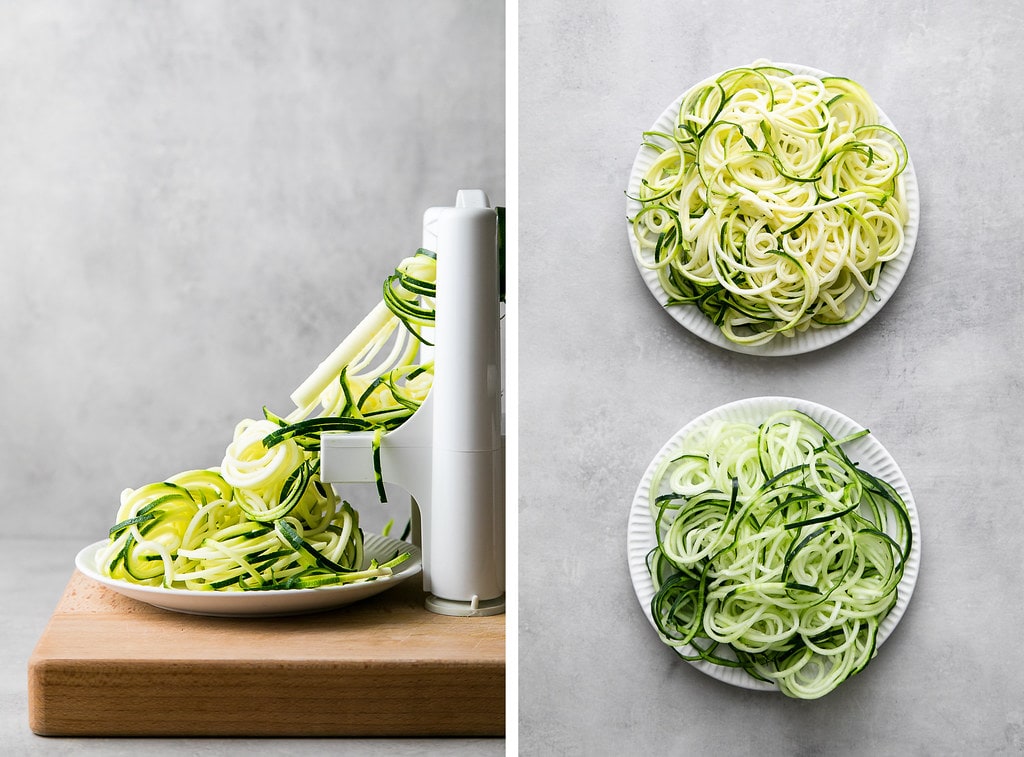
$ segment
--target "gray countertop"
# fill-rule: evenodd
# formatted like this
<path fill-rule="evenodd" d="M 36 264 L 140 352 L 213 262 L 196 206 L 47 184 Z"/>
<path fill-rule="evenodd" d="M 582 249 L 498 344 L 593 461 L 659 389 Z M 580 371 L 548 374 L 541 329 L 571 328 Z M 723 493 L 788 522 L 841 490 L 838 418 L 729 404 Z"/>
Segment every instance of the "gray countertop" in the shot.
<path fill-rule="evenodd" d="M 525 0 L 519 5 L 520 173 L 520 747 L 523 754 L 1019 754 L 1024 752 L 1024 650 L 1017 640 L 1023 619 L 1022 512 L 1016 480 L 1024 437 L 1024 350 L 1021 138 L 1024 133 L 1024 80 L 1015 73 L 1024 38 L 1024 10 L 1005 3 L 736 2 L 558 3 Z M 626 563 L 626 513 L 644 470 L 665 441 L 688 421 L 721 403 L 757 395 L 791 395 L 827 405 L 867 425 L 898 461 L 915 495 L 923 537 L 921 572 L 906 615 L 867 670 L 818 702 L 801 702 L 727 686 L 691 668 L 658 640 L 635 598 Z M 802 64 L 859 80 L 901 131 L 909 146 L 921 189 L 921 226 L 914 257 L 898 291 L 871 322 L 837 345 L 792 358 L 758 358 L 726 351 L 697 339 L 661 310 L 639 276 L 628 247 L 623 191 L 642 133 L 677 95 L 704 76 L 760 58 Z"/>

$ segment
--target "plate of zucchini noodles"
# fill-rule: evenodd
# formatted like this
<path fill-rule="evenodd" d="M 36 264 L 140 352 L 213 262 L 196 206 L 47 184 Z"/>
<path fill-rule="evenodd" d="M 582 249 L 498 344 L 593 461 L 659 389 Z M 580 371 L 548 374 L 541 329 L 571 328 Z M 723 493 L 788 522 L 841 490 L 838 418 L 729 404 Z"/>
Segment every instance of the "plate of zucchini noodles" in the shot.
<path fill-rule="evenodd" d="M 626 189 L 628 235 L 635 263 L 653 296 L 680 324 L 704 340 L 733 351 L 769 356 L 799 355 L 835 343 L 865 325 L 894 294 L 910 263 L 918 233 L 919 189 L 907 145 L 892 123 L 858 82 L 805 66 L 757 61 L 749 66 L 729 69 L 693 85 L 668 106 L 642 137 Z"/>
<path fill-rule="evenodd" d="M 100 559 L 108 545 L 108 541 L 99 541 L 82 549 L 76 559 L 76 568 L 86 576 L 120 594 L 159 608 L 187 614 L 228 617 L 267 617 L 310 613 L 339 608 L 368 598 L 390 589 L 421 571 L 420 551 L 415 545 L 378 534 L 367 534 L 363 540 L 364 559 L 350 581 L 317 587 L 301 588 L 262 589 L 257 591 L 221 591 L 166 587 L 160 584 L 142 584 L 111 577 Z M 401 555 L 407 556 L 387 572 L 372 566 L 386 564 Z"/>
<path fill-rule="evenodd" d="M 628 566 L 640 607 L 662 641 L 703 673 L 741 688 L 780 692 L 792 698 L 815 699 L 825 696 L 868 665 L 905 614 L 920 567 L 921 539 L 917 509 L 907 481 L 893 457 L 865 427 L 833 409 L 805 400 L 786 397 L 754 397 L 720 406 L 691 421 L 668 440 L 649 465 L 637 489 L 629 511 L 627 531 Z"/>
<path fill-rule="evenodd" d="M 378 498 L 387 501 L 378 451 L 382 435 L 402 425 L 421 405 L 432 387 L 433 363 L 421 348 L 434 321 L 436 254 L 423 248 L 401 261 L 384 281 L 380 302 L 291 396 L 295 409 L 283 415 L 262 407 L 262 417 L 239 419 L 218 465 L 181 472 L 122 491 L 105 539 L 83 548 L 75 564 L 84 575 L 122 594 L 165 609 L 208 615 L 274 615 L 316 611 L 348 604 L 393 587 L 422 570 L 420 548 L 384 534 L 364 534 L 357 510 L 320 477 L 321 436 L 325 433 L 369 433 Z"/>

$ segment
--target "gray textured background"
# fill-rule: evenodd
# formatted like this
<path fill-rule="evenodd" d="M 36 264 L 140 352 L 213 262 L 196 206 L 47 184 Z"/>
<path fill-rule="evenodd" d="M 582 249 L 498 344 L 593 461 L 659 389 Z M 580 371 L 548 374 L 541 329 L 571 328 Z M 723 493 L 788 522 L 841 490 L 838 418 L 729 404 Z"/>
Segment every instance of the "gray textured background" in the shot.
<path fill-rule="evenodd" d="M 38 748 L 58 752 L 133 753 L 137 742 L 41 740 L 30 736 L 25 711 L 25 662 L 71 571 L 77 549 L 102 537 L 112 521 L 120 491 L 185 469 L 218 464 L 238 419 L 258 416 L 263 404 L 287 412 L 289 394 L 377 301 L 384 277 L 420 244 L 422 212 L 431 205 L 450 205 L 459 187 L 483 187 L 496 205 L 505 203 L 505 4 L 475 0 L 292 2 L 45 0 L 0 4 L 0 399 L 4 432 L 0 437 L 4 524 L 0 538 L 0 580 L 5 608 L 0 624 L 7 645 L 0 677 L 0 741 L 20 753 Z M 254 743 L 200 742 L 185 745 L 196 754 L 252 750 Z M 323 744 L 260 741 L 261 751 L 323 750 Z M 500 752 L 501 742 L 452 742 L 445 749 Z M 412 754 L 423 745 L 391 740 L 381 750 Z M 353 742 L 353 753 L 366 754 L 373 744 Z"/>
<path fill-rule="evenodd" d="M 1024 11 L 1009 3 L 739 2 L 554 3 L 522 0 L 520 4 L 520 545 L 520 744 L 523 754 L 991 755 L 1024 753 L 1024 650 L 1017 639 L 1024 616 L 1019 477 L 1022 443 L 1022 279 L 1024 80 L 1015 73 L 1024 44 Z M 636 485 L 665 440 L 692 418 L 724 402 L 764 394 L 789 394 L 826 404 L 868 425 L 899 462 L 914 491 L 923 530 L 922 570 L 908 613 L 867 670 L 824 700 L 807 704 L 726 686 L 690 668 L 659 642 L 637 603 L 626 567 L 626 517 Z M 839 345 L 792 359 L 747 357 L 711 346 L 692 336 L 660 309 L 642 282 L 629 253 L 623 192 L 642 132 L 681 91 L 709 74 L 762 57 L 816 67 L 861 81 L 906 137 L 918 174 L 922 199 L 921 231 L 909 271 L 896 295 L 873 321 Z"/>

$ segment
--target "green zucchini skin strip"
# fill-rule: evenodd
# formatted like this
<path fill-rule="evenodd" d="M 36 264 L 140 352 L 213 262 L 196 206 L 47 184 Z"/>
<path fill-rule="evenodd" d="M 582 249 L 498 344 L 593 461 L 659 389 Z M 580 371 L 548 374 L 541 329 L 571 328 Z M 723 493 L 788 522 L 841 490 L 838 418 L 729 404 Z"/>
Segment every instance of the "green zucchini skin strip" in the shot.
<path fill-rule="evenodd" d="M 350 432 L 369 431 L 374 429 L 374 424 L 363 420 L 347 417 L 337 417 L 335 418 L 316 418 L 304 420 L 291 424 L 273 432 L 264 437 L 263 444 L 269 449 L 286 440 L 301 437 L 311 444 L 310 449 L 319 450 L 319 435 L 324 432 Z"/>
<path fill-rule="evenodd" d="M 284 540 L 295 550 L 303 552 L 312 557 L 318 566 L 332 573 L 348 573 L 355 572 L 358 568 L 344 566 L 329 559 L 300 536 L 293 526 L 284 520 L 277 520 L 274 527 Z"/>
<path fill-rule="evenodd" d="M 899 585 L 913 544 L 908 506 L 893 486 L 850 461 L 842 447 L 870 433 L 866 429 L 838 439 L 811 416 L 795 410 L 776 413 L 757 426 L 716 421 L 683 440 L 681 452 L 658 468 L 652 481 L 650 507 L 658 542 L 646 558 L 655 591 L 649 608 L 661 639 L 687 659 L 740 668 L 753 678 L 774 683 L 786 696 L 809 699 L 823 697 L 867 665 L 874 653 L 878 627 L 897 602 Z"/>

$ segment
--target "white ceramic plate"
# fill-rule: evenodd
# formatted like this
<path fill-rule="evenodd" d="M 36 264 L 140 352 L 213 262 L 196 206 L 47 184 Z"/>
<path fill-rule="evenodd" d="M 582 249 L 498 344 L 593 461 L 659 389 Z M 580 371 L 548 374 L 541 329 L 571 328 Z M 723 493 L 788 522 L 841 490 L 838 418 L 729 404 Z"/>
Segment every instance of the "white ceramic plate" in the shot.
<path fill-rule="evenodd" d="M 332 609 L 350 604 L 386 591 L 422 571 L 420 548 L 406 542 L 376 534 L 368 534 L 364 540 L 364 550 L 367 564 L 372 557 L 382 562 L 394 558 L 399 550 L 411 552 L 411 557 L 395 568 L 392 576 L 353 584 L 306 589 L 275 590 L 243 592 L 194 591 L 159 587 L 142 586 L 111 578 L 99 572 L 96 563 L 97 552 L 108 542 L 102 541 L 92 544 L 80 551 L 76 558 L 76 567 L 84 575 L 125 596 L 161 608 L 183 613 L 214 616 L 246 616 L 251 617 L 293 615 Z"/>
<path fill-rule="evenodd" d="M 919 223 L 919 190 L 913 164 L 908 155 L 908 165 L 902 175 L 909 217 L 904 229 L 904 245 L 900 254 L 883 268 L 874 296 L 870 298 L 862 313 L 850 323 L 832 327 L 806 330 L 790 338 L 778 336 L 765 345 L 755 346 L 738 345 L 727 339 L 716 326 L 694 306 L 675 306 L 665 308 L 679 323 L 696 335 L 711 343 L 736 352 L 767 356 L 785 356 L 806 353 L 837 342 L 854 332 L 870 320 L 893 295 L 908 268 L 915 246 Z M 640 202 L 629 198 L 638 196 L 641 180 L 656 156 L 653 150 L 641 147 L 632 166 L 627 193 L 627 218 L 631 219 L 641 208 Z M 664 307 L 669 298 L 658 281 L 657 274 L 641 264 L 640 251 L 631 223 L 627 222 L 627 233 L 635 261 L 643 279 L 658 302 Z M 674 130 L 679 107 L 686 92 L 669 105 L 651 127 L 652 131 L 670 132 Z M 772 64 L 796 73 L 822 78 L 831 75 L 823 71 L 802 65 L 778 63 Z M 879 107 L 879 120 L 881 124 L 898 131 Z"/>
<path fill-rule="evenodd" d="M 644 614 L 656 630 L 650 607 L 655 591 L 646 563 L 646 556 L 657 544 L 653 521 L 649 508 L 650 489 L 654 472 L 662 461 L 677 454 L 685 437 L 715 420 L 761 424 L 771 413 L 794 408 L 811 416 L 838 438 L 863 429 L 861 425 L 833 409 L 806 400 L 784 397 L 756 397 L 726 404 L 703 414 L 685 426 L 669 440 L 651 462 L 636 491 L 629 514 L 627 530 L 627 549 L 629 569 L 635 592 Z M 921 541 L 917 510 L 907 481 L 893 458 L 872 434 L 844 445 L 844 451 L 864 470 L 890 483 L 904 499 L 909 512 L 913 541 L 911 553 L 905 565 L 903 577 L 898 587 L 898 601 L 880 625 L 875 646 L 880 647 L 896 626 L 907 608 L 919 572 Z M 690 662 L 702 672 L 727 683 L 752 690 L 777 691 L 777 686 L 753 678 L 741 669 L 719 666 L 703 661 Z M 694 654 L 691 646 L 677 650 L 682 654 Z"/>

